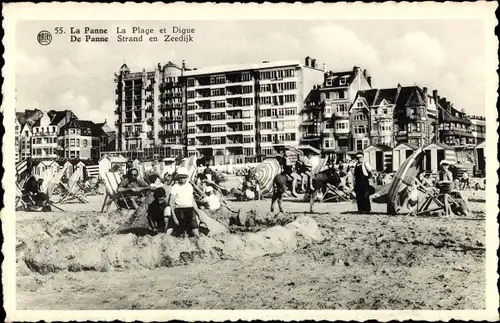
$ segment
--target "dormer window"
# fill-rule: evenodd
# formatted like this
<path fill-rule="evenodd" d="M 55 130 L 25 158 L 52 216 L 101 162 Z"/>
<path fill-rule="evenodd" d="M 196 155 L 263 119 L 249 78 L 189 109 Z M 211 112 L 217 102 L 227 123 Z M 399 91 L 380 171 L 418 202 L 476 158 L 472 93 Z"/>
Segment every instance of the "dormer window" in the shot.
<path fill-rule="evenodd" d="M 332 79 L 327 79 L 326 82 L 326 86 L 332 86 Z"/>
<path fill-rule="evenodd" d="M 339 81 L 340 83 L 338 84 L 342 85 L 346 85 L 346 79 L 345 78 L 341 78 Z"/>

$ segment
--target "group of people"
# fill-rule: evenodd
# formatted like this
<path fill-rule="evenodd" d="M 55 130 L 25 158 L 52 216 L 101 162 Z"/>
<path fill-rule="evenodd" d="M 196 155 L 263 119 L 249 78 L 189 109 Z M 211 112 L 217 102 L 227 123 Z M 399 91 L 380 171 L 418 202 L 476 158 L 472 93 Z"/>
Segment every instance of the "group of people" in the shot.
<path fill-rule="evenodd" d="M 372 175 L 372 169 L 370 165 L 364 161 L 364 156 L 362 152 L 356 153 L 356 162 L 353 167 L 349 165 L 344 168 L 344 164 L 339 164 L 338 167 L 334 168 L 340 178 L 340 183 L 337 188 L 349 195 L 355 195 L 359 213 L 371 213 L 370 195 L 374 193 L 374 188 L 370 182 Z M 292 163 L 284 150 L 280 157 L 281 173 L 274 178 L 273 187 L 273 194 L 271 200 L 271 212 L 274 212 L 275 204 L 278 204 L 279 211 L 283 213 L 282 200 L 284 194 L 288 189 L 288 177 L 292 178 L 291 194 L 296 197 L 297 195 L 295 191 L 296 183 L 299 178 L 302 180 L 302 187 L 304 191 L 306 190 L 304 186 L 309 185 L 310 191 L 314 189 L 314 175 L 312 171 L 312 165 L 309 153 L 299 157 L 295 165 Z"/>

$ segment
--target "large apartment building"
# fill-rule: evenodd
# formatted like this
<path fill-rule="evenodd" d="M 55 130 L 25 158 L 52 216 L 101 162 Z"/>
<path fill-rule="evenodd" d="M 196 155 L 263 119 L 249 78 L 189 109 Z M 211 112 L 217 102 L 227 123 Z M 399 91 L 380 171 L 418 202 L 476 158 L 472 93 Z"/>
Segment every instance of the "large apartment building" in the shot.
<path fill-rule="evenodd" d="M 280 147 L 289 146 L 299 146 L 301 135 L 297 130 L 301 121 L 300 112 L 303 108 L 305 98 L 314 85 L 322 81 L 323 73 L 314 59 L 307 57 L 304 65 L 297 61 L 288 61 L 264 62 L 256 64 L 225 66 L 196 69 L 185 73 L 186 80 L 188 140 L 188 155 L 214 156 L 215 163 L 243 162 L 275 154 Z"/>
<path fill-rule="evenodd" d="M 186 155 L 213 156 L 215 163 L 244 162 L 251 158 L 256 159 L 275 154 L 277 148 L 284 146 L 299 146 L 301 134 L 297 132 L 301 119 L 300 113 L 305 97 L 314 85 L 323 82 L 323 69 L 319 67 L 315 60 L 307 57 L 304 64 L 297 61 L 265 62 L 254 64 L 206 67 L 192 70 L 186 69 L 184 63 L 179 67 L 170 62 L 163 67 L 159 65 L 155 70 L 132 73 L 125 64 L 115 76 L 116 88 L 117 141 L 118 145 L 117 149 L 129 157 L 162 157 Z"/>
<path fill-rule="evenodd" d="M 117 117 L 115 124 L 117 131 L 117 150 L 122 151 L 127 155 L 176 156 L 184 155 L 185 141 L 182 130 L 186 128 L 183 116 L 184 107 L 185 103 L 183 85 L 181 81 L 181 77 L 185 68 L 184 63 L 180 67 L 169 61 L 165 66 L 159 64 L 154 70 L 131 73 L 127 65 L 123 64 L 118 74 L 115 74 L 116 92 L 116 106 L 115 113 Z"/>

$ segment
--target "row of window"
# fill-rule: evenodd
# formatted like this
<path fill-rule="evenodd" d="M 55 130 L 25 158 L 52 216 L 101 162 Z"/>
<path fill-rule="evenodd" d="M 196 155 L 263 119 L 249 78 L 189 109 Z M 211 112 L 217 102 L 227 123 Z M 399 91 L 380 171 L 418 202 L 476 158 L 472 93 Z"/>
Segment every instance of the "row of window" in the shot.
<path fill-rule="evenodd" d="M 281 82 L 283 83 L 264 84 L 260 85 L 260 92 L 272 92 L 276 93 L 287 90 L 295 90 L 297 87 L 296 82 Z"/>
<path fill-rule="evenodd" d="M 330 99 L 334 100 L 343 99 L 347 98 L 347 91 L 328 91 L 330 92 L 325 92 L 326 99 Z"/>
<path fill-rule="evenodd" d="M 292 95 L 267 96 L 261 96 L 259 99 L 259 103 L 262 105 L 270 104 L 277 105 L 282 105 L 286 103 L 292 103 L 296 102 L 296 95 L 290 94 Z"/>
<path fill-rule="evenodd" d="M 280 133 L 278 134 L 273 134 L 261 135 L 261 142 L 265 143 L 266 142 L 276 142 L 291 141 L 295 141 L 296 139 L 296 133 Z"/>
<path fill-rule="evenodd" d="M 295 77 L 295 69 L 291 68 L 287 68 L 289 69 L 282 69 L 270 71 L 261 71 L 259 76 L 261 80 L 275 79 L 279 79 Z"/>
<path fill-rule="evenodd" d="M 55 133 L 57 131 L 55 126 L 51 126 L 53 127 L 45 127 L 47 128 L 41 127 L 34 127 L 34 133 Z"/>
<path fill-rule="evenodd" d="M 136 132 L 141 133 L 142 131 L 142 127 L 141 125 L 138 125 L 134 126 L 125 126 L 124 128 L 126 133 L 127 132 Z"/>
<path fill-rule="evenodd" d="M 42 138 L 38 137 L 36 138 L 32 138 L 32 144 L 48 144 L 57 143 L 57 137 L 46 137 Z"/>
<path fill-rule="evenodd" d="M 293 107 L 285 107 L 287 108 L 282 108 L 266 109 L 260 110 L 260 117 L 266 117 L 285 116 L 293 116 L 297 114 L 297 108 Z"/>
<path fill-rule="evenodd" d="M 281 131 L 285 129 L 296 129 L 296 122 L 293 120 L 288 120 L 286 121 L 278 121 L 280 122 L 274 121 L 268 121 L 262 122 L 260 123 L 262 131 L 263 130 L 275 130 Z"/>
<path fill-rule="evenodd" d="M 48 148 L 40 149 L 40 148 L 32 150 L 32 155 L 34 156 L 47 155 L 51 155 L 56 154 L 56 150 L 54 148 L 50 147 Z"/>

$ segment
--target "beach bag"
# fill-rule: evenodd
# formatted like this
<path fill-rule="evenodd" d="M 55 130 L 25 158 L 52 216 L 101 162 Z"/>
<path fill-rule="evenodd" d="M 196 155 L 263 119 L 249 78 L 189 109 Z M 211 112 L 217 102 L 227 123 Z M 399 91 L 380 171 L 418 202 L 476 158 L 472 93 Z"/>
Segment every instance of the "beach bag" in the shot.
<path fill-rule="evenodd" d="M 199 224 L 199 231 L 201 234 L 208 235 L 210 231 L 207 224 L 205 222 L 201 221 Z"/>

